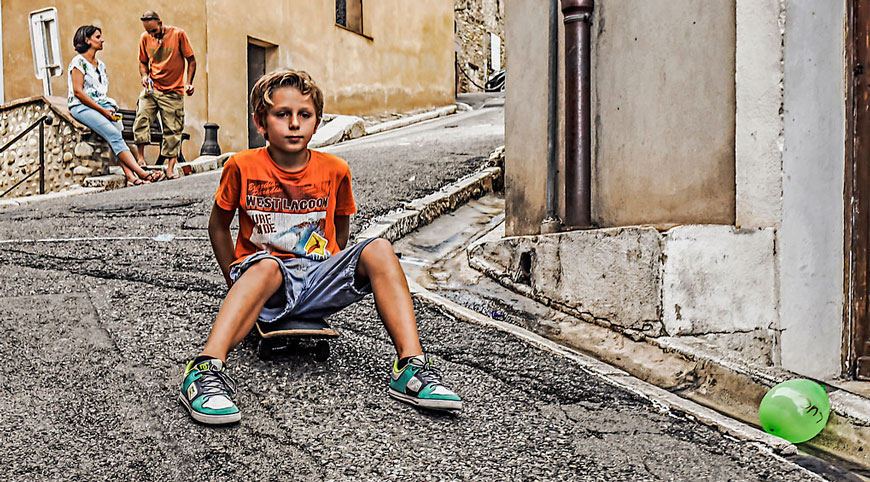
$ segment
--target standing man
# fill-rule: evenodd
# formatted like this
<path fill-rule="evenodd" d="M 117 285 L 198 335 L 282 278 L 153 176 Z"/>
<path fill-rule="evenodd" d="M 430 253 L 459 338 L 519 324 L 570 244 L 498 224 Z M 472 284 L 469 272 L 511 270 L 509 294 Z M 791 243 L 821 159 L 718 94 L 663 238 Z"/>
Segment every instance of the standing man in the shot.
<path fill-rule="evenodd" d="M 134 142 L 137 146 L 137 160 L 140 165 L 145 165 L 144 147 L 151 142 L 150 135 L 150 126 L 159 111 L 163 128 L 163 139 L 160 150 L 161 155 L 169 159 L 166 171 L 167 179 L 178 179 L 175 169 L 180 148 L 184 124 L 184 94 L 193 95 L 194 91 L 193 82 L 196 70 L 196 62 L 193 51 L 186 33 L 180 28 L 164 25 L 156 12 L 148 10 L 140 18 L 146 31 L 140 36 L 139 51 L 139 69 L 145 89 L 139 98 L 136 116 L 133 127 L 134 133 Z M 185 83 L 185 61 L 187 65 L 187 74 Z"/>

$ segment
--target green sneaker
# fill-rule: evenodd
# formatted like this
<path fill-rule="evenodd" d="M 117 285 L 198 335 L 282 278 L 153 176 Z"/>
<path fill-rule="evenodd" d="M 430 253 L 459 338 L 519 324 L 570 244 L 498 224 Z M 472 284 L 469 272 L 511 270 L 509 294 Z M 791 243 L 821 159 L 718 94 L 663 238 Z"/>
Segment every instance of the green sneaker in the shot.
<path fill-rule="evenodd" d="M 419 356 L 410 359 L 407 365 L 399 371 L 398 366 L 398 361 L 394 362 L 391 374 L 389 394 L 393 397 L 410 404 L 431 409 L 446 410 L 462 410 L 462 399 L 441 383 L 442 375 L 440 369 L 436 368 L 429 357 Z"/>
<path fill-rule="evenodd" d="M 179 397 L 181 401 L 187 408 L 194 419 L 200 422 L 208 424 L 224 424 L 238 422 L 241 418 L 241 413 L 232 399 L 236 391 L 236 383 L 226 372 L 226 368 L 221 360 L 213 358 L 202 362 L 195 366 L 193 360 L 187 365 Z"/>

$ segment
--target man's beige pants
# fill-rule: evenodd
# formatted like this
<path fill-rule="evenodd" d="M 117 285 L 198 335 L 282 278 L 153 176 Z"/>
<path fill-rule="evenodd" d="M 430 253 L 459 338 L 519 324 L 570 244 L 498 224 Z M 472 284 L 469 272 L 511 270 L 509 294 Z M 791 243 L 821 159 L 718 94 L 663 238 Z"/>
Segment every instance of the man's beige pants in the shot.
<path fill-rule="evenodd" d="M 159 111 L 163 130 L 163 138 L 160 150 L 160 154 L 168 158 L 178 158 L 184 125 L 184 100 L 182 94 L 174 92 L 160 92 L 156 90 L 152 92 L 143 91 L 139 96 L 136 116 L 133 126 L 134 144 L 151 144 L 150 127 Z"/>

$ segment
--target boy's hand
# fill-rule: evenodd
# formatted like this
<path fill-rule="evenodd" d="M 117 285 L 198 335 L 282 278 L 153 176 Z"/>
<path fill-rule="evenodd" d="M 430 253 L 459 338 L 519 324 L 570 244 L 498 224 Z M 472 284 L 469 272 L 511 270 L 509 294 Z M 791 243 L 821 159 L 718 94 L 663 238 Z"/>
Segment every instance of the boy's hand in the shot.
<path fill-rule="evenodd" d="M 346 247 L 349 237 L 350 215 L 335 215 L 334 220 L 336 237 L 336 241 L 340 249 L 342 250 Z"/>
<path fill-rule="evenodd" d="M 232 282 L 229 275 L 230 265 L 234 259 L 234 250 L 232 236 L 230 230 L 230 225 L 235 215 L 235 210 L 228 211 L 221 208 L 215 203 L 212 208 L 208 226 L 209 236 L 214 254 L 224 277 L 228 287 L 232 287 Z"/>

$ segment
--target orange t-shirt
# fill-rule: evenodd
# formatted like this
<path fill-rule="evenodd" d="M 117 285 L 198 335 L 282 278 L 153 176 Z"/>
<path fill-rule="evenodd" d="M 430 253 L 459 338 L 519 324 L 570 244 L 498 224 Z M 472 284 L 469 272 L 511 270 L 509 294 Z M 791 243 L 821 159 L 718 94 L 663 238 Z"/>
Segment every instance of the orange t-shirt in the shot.
<path fill-rule="evenodd" d="M 161 42 L 145 32 L 141 35 L 139 46 L 139 63 L 149 63 L 149 72 L 155 89 L 161 92 L 175 92 L 183 94 L 185 82 L 184 74 L 185 70 L 185 59 L 195 54 L 184 30 L 164 24 L 165 32 Z"/>
<path fill-rule="evenodd" d="M 310 160 L 303 169 L 293 172 L 282 170 L 272 159 L 265 148 L 247 150 L 233 155 L 226 162 L 215 198 L 217 206 L 225 210 L 239 209 L 240 230 L 236 243 L 234 264 L 253 253 L 265 250 L 280 258 L 304 258 L 323 260 L 341 251 L 336 241 L 334 217 L 338 215 L 350 215 L 356 212 L 351 186 L 350 170 L 348 164 L 336 156 L 312 150 Z"/>

